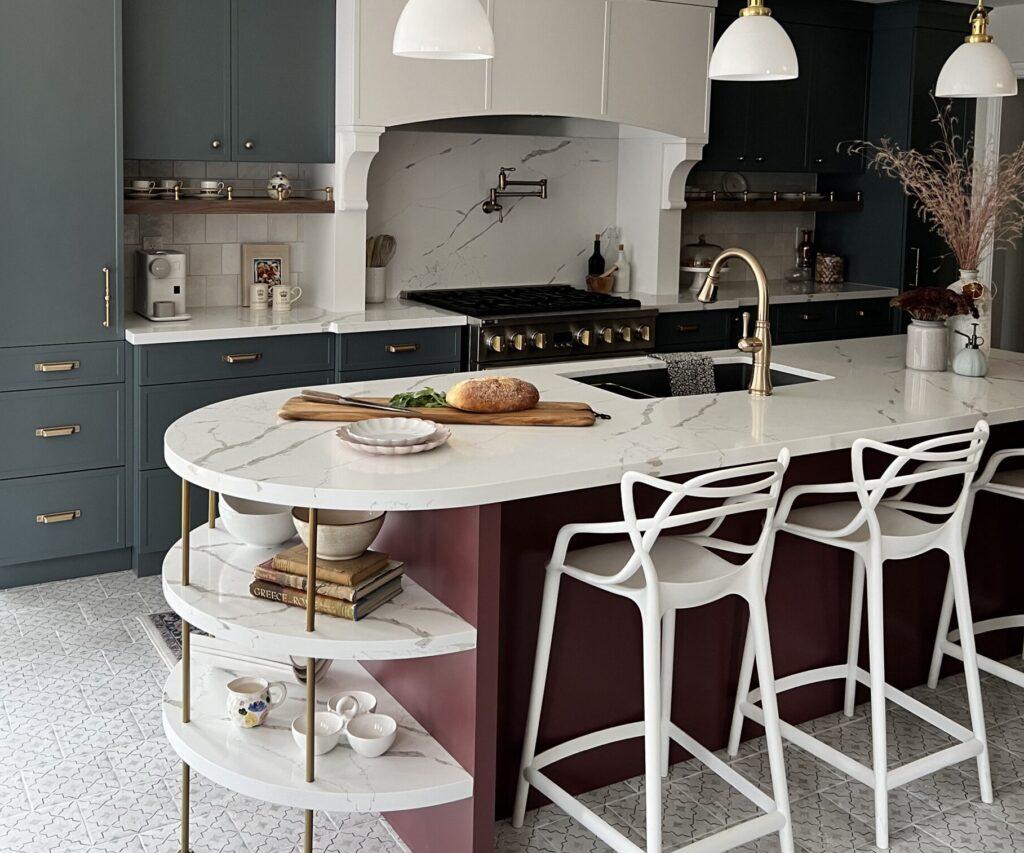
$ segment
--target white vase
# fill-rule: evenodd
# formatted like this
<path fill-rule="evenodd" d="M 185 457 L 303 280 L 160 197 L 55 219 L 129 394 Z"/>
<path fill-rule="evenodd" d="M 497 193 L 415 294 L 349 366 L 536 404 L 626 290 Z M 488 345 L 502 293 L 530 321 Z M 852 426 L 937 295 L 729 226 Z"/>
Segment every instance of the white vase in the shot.
<path fill-rule="evenodd" d="M 977 321 L 970 315 L 962 315 L 950 318 L 947 322 L 949 341 L 948 355 L 950 363 L 965 348 L 966 342 L 965 338 L 955 333 L 959 331 L 970 337 L 974 323 L 978 323 L 978 335 L 983 341 L 981 351 L 987 359 L 991 349 L 993 289 L 979 282 L 977 270 L 960 270 L 960 279 L 947 288 L 958 293 L 966 292 L 974 297 L 974 302 L 979 314 Z"/>
<path fill-rule="evenodd" d="M 948 333 L 945 323 L 941 321 L 912 320 L 907 330 L 907 341 L 906 368 L 923 371 L 945 371 L 947 367 Z"/>

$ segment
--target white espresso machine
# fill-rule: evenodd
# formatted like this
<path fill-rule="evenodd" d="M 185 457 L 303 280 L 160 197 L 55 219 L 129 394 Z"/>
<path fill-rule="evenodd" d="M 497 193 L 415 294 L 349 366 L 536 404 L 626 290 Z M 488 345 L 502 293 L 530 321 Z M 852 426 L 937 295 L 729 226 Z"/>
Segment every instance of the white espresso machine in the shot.
<path fill-rule="evenodd" d="M 186 310 L 186 256 L 182 251 L 166 250 L 139 251 L 137 253 L 137 267 L 135 279 L 135 312 L 157 323 L 191 319 Z"/>

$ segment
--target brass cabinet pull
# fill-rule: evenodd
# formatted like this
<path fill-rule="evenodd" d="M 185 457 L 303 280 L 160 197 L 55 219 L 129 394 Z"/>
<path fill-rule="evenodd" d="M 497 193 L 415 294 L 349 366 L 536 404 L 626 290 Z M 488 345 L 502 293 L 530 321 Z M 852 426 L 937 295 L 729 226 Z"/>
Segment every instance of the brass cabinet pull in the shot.
<path fill-rule="evenodd" d="M 388 353 L 395 354 L 415 352 L 419 349 L 419 344 L 388 344 L 385 348 Z"/>
<path fill-rule="evenodd" d="M 699 325 L 695 324 L 686 324 L 678 326 L 678 331 L 682 333 L 691 333 L 699 331 Z"/>
<path fill-rule="evenodd" d="M 104 319 L 102 324 L 105 328 L 110 326 L 110 305 L 111 301 L 110 280 L 110 268 L 106 266 L 101 268 L 104 276 Z"/>
<path fill-rule="evenodd" d="M 65 437 L 78 433 L 82 430 L 79 424 L 54 427 L 44 427 L 35 429 L 35 435 L 42 438 Z"/>
<path fill-rule="evenodd" d="M 223 356 L 223 361 L 228 364 L 250 363 L 258 361 L 261 357 L 261 353 L 246 353 L 244 354 L 231 354 Z"/>
<path fill-rule="evenodd" d="M 36 522 L 42 524 L 52 524 L 68 522 L 78 519 L 81 515 L 81 511 L 76 509 L 63 512 L 36 515 Z"/>
<path fill-rule="evenodd" d="M 34 368 L 35 372 L 51 373 L 62 372 L 67 372 L 80 368 L 80 362 L 76 360 L 71 361 L 57 362 L 49 362 L 35 363 Z"/>

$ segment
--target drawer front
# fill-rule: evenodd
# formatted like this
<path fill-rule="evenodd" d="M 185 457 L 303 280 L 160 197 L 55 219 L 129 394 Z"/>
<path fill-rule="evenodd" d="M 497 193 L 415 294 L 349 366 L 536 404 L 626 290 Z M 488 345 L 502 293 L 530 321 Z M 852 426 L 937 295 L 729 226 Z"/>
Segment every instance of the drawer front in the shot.
<path fill-rule="evenodd" d="M 133 350 L 136 384 L 148 385 L 220 379 L 230 379 L 333 369 L 333 336 L 328 334 L 313 334 L 135 346 Z"/>
<path fill-rule="evenodd" d="M 813 302 L 778 306 L 776 316 L 777 322 L 773 324 L 774 340 L 779 343 L 793 342 L 820 339 L 826 340 L 832 337 L 836 326 L 836 302 Z"/>
<path fill-rule="evenodd" d="M 862 334 L 882 334 L 891 330 L 893 323 L 893 312 L 888 299 L 875 299 L 871 300 L 842 301 L 837 304 L 837 326 L 842 333 Z"/>
<path fill-rule="evenodd" d="M 124 447 L 125 385 L 120 384 L 35 391 L 0 393 L 0 446 L 5 450 L 0 456 L 0 479 L 15 477 L 119 466 L 124 464 Z"/>
<path fill-rule="evenodd" d="M 338 369 L 345 372 L 373 368 L 385 368 L 460 362 L 464 327 L 445 327 L 348 334 L 339 335 Z M 415 375 L 415 370 L 405 375 Z"/>
<path fill-rule="evenodd" d="M 0 566 L 125 548 L 124 468 L 0 481 L 0 540 L 5 544 L 0 553 Z"/>
<path fill-rule="evenodd" d="M 316 373 L 292 374 L 244 379 L 142 387 L 137 390 L 135 398 L 136 448 L 136 467 L 142 469 L 164 467 L 163 438 L 168 427 L 185 414 L 216 402 L 272 390 L 330 384 L 334 382 L 333 371 L 322 371 Z"/>
<path fill-rule="evenodd" d="M 120 382 L 124 380 L 124 344 L 120 342 L 31 347 L 0 348 L 0 391 L 27 390 L 41 388 Z"/>
<path fill-rule="evenodd" d="M 733 312 L 718 310 L 662 314 L 658 315 L 655 340 L 658 351 L 669 352 L 703 347 L 714 348 L 726 346 L 730 338 Z"/>
<path fill-rule="evenodd" d="M 135 476 L 137 517 L 134 546 L 140 553 L 166 552 L 181 536 L 181 479 L 167 468 L 149 471 L 140 471 Z M 194 529 L 207 520 L 208 505 L 207 491 L 192 485 L 190 489 L 190 528 Z"/>
<path fill-rule="evenodd" d="M 347 383 L 364 382 L 370 382 L 387 379 L 400 378 L 412 376 L 427 376 L 458 373 L 462 369 L 458 361 L 445 364 L 409 365 L 363 370 L 342 370 L 338 375 L 338 381 Z"/>

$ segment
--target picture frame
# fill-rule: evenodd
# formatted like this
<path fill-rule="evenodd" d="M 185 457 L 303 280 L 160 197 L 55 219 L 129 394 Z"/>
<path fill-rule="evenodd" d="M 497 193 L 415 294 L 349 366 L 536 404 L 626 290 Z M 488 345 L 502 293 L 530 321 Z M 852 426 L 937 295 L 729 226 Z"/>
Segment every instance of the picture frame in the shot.
<path fill-rule="evenodd" d="M 240 283 L 241 293 L 240 305 L 249 307 L 249 290 L 251 284 L 262 283 L 271 286 L 276 283 L 291 284 L 290 271 L 290 246 L 286 244 L 243 244 L 241 248 L 242 256 Z"/>

